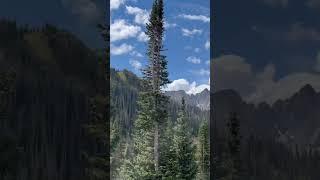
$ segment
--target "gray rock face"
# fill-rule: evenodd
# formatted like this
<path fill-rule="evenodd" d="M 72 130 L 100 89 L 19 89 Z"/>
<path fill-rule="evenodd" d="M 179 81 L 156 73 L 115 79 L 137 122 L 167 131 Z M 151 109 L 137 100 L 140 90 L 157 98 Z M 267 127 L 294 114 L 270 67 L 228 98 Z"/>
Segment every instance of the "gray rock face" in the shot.
<path fill-rule="evenodd" d="M 170 96 L 171 99 L 177 102 L 181 102 L 182 97 L 184 97 L 187 104 L 191 106 L 195 106 L 201 109 L 202 110 L 209 110 L 210 108 L 210 94 L 209 90 L 205 89 L 200 93 L 194 95 L 192 94 L 190 95 L 186 93 L 186 92 L 182 90 L 178 91 L 169 91 L 165 93 L 169 96 Z"/>
<path fill-rule="evenodd" d="M 306 85 L 291 97 L 285 100 L 277 100 L 274 104 L 270 105 L 266 103 L 261 103 L 257 105 L 250 104 L 244 101 L 237 92 L 230 90 L 224 90 L 212 94 L 213 109 L 213 113 L 211 121 L 216 121 L 217 131 L 223 132 L 226 119 L 231 112 L 236 112 L 239 116 L 241 124 L 240 128 L 243 136 L 248 136 L 252 133 L 265 137 L 271 137 L 279 140 L 283 142 L 288 142 L 305 146 L 308 145 L 314 145 L 319 144 L 318 140 L 320 124 L 320 110 L 319 112 L 320 104 L 320 93 L 317 93 L 310 85 Z"/>

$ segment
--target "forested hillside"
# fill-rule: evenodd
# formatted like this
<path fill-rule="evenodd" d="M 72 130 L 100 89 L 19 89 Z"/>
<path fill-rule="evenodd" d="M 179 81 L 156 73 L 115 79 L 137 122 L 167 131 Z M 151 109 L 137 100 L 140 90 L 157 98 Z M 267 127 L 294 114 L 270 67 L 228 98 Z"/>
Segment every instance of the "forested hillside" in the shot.
<path fill-rule="evenodd" d="M 125 154 L 129 154 L 132 135 L 132 130 L 134 122 L 137 117 L 138 107 L 137 100 L 138 102 L 138 95 L 141 90 L 142 86 L 142 80 L 133 73 L 127 70 L 120 71 L 112 68 L 110 69 L 111 97 L 112 114 L 111 117 L 111 145 L 114 153 L 112 157 L 112 161 L 111 168 L 114 168 L 112 172 L 118 171 L 116 169 L 120 167 L 119 163 L 125 159 Z M 198 107 L 186 104 L 186 112 L 189 120 L 188 121 L 193 138 L 197 138 L 200 128 L 202 124 L 207 124 L 209 117 L 209 110 L 202 110 Z M 175 123 L 177 119 L 179 111 L 181 107 L 181 103 L 177 102 L 175 99 L 171 99 L 167 107 L 169 115 L 170 122 Z M 208 135 L 208 130 L 201 132 Z M 206 136 L 207 140 L 210 138 Z"/>
<path fill-rule="evenodd" d="M 138 94 L 141 90 L 141 79 L 131 72 L 127 70 L 119 71 L 112 68 L 110 69 L 111 87 L 111 101 L 113 108 L 112 110 L 113 114 L 112 119 L 119 122 L 124 134 L 131 132 L 132 125 L 137 113 L 137 106 Z M 202 110 L 198 107 L 191 105 L 186 104 L 187 112 L 190 119 L 191 127 L 196 130 L 203 121 L 209 118 L 209 110 Z M 180 102 L 173 98 L 168 105 L 169 115 L 173 123 L 177 117 L 180 105 Z M 168 92 L 169 97 L 170 94 L 176 92 Z M 207 94 L 206 98 L 209 98 L 209 94 Z M 179 98 L 181 102 L 181 100 L 182 96 Z M 193 132 L 196 133 L 196 131 Z"/>
<path fill-rule="evenodd" d="M 107 133 L 107 117 L 106 80 L 105 75 L 106 69 L 104 61 L 105 57 L 97 55 L 95 51 L 88 48 L 77 38 L 72 34 L 51 25 L 46 25 L 39 27 L 18 26 L 14 21 L 0 20 L 0 93 L 1 97 L 0 106 L 0 145 L 0 179 L 8 180 L 16 179 L 51 180 L 70 180 L 89 179 L 99 172 L 101 176 L 107 177 L 107 171 L 101 171 L 97 167 L 94 171 L 92 167 L 99 164 L 100 168 L 107 169 L 107 161 L 103 163 L 92 162 L 92 159 L 98 159 L 96 154 L 105 155 L 107 148 L 95 131 L 100 130 L 103 134 L 104 140 Z"/>

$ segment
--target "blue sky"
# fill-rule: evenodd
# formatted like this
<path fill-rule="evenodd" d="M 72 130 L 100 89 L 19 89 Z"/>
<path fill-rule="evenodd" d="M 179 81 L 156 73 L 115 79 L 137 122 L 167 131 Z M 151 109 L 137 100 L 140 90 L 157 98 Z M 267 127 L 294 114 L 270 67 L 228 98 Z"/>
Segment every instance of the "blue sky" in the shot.
<path fill-rule="evenodd" d="M 169 77 L 173 83 L 167 86 L 167 90 L 184 90 L 190 94 L 194 94 L 200 92 L 205 88 L 209 88 L 209 82 L 210 72 L 209 68 L 210 50 L 210 45 L 209 41 L 210 33 L 210 0 L 205 0 L 201 1 L 195 0 L 187 0 L 185 1 L 177 0 L 164 1 L 165 5 L 165 33 L 164 48 L 167 50 L 163 53 L 167 56 L 168 63 Z M 141 77 L 140 68 L 144 67 L 147 63 L 146 48 L 147 38 L 144 33 L 145 29 L 145 24 L 148 20 L 148 15 L 151 9 L 153 1 L 149 0 L 111 0 L 110 3 L 111 18 L 110 22 L 111 48 L 111 67 L 121 70 L 128 69 Z"/>

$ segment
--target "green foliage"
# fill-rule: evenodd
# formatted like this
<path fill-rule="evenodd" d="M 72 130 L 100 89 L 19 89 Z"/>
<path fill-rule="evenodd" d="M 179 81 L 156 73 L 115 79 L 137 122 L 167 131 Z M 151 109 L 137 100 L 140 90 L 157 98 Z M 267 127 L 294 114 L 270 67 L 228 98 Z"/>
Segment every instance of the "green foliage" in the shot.
<path fill-rule="evenodd" d="M 241 174 L 244 172 L 242 172 L 241 163 L 240 156 L 241 156 L 240 152 L 241 144 L 240 127 L 240 123 L 238 117 L 236 113 L 231 113 L 230 117 L 228 118 L 227 125 L 227 131 L 226 133 L 227 135 L 224 146 L 224 151 L 221 155 L 221 160 L 217 168 L 218 173 L 218 178 L 224 180 L 237 180 L 242 178 Z"/>
<path fill-rule="evenodd" d="M 199 178 L 202 179 L 209 179 L 210 155 L 209 133 L 208 121 L 204 121 L 202 125 L 200 127 L 198 134 L 198 147 L 197 156 L 198 164 Z"/>
<path fill-rule="evenodd" d="M 107 144 L 108 133 L 107 132 L 107 126 L 105 110 L 106 108 L 106 98 L 102 96 L 96 96 L 91 98 L 89 103 L 90 103 L 90 112 L 89 116 L 91 121 L 85 126 L 84 125 L 85 131 L 90 139 L 92 139 L 92 142 L 95 142 L 90 149 L 88 149 L 82 152 L 84 158 L 83 158 L 86 163 L 86 170 L 85 168 L 86 177 L 90 180 L 102 180 L 108 178 L 109 176 L 108 168 L 109 162 L 106 152 L 108 147 L 106 146 Z"/>
<path fill-rule="evenodd" d="M 160 170 L 162 175 L 162 179 L 174 179 L 176 178 L 177 170 L 177 165 L 176 150 L 175 148 L 173 139 L 174 135 L 174 128 L 173 123 L 169 120 L 168 120 L 166 129 L 164 134 L 161 139 L 160 156 Z"/>
<path fill-rule="evenodd" d="M 116 108 L 114 115 L 111 120 L 111 145 L 117 149 L 113 151 L 112 162 L 116 162 L 113 158 L 124 158 L 118 160 L 123 162 L 121 165 L 117 164 L 120 168 L 114 167 L 115 172 L 114 178 L 133 180 L 148 179 L 182 179 L 195 179 L 197 171 L 197 164 L 195 160 L 196 147 L 193 142 L 194 137 L 191 133 L 189 118 L 187 118 L 186 106 L 183 99 L 182 107 L 177 119 L 175 114 L 171 118 L 173 119 L 168 118 L 168 107 L 169 98 L 162 92 L 161 88 L 165 85 L 170 82 L 168 78 L 167 63 L 166 57 L 162 55 L 163 47 L 164 17 L 163 0 L 154 0 L 149 22 L 146 26 L 146 33 L 149 37 L 148 47 L 147 51 L 149 62 L 145 69 L 142 70 L 143 76 L 142 81 L 127 71 L 119 72 L 111 70 L 111 80 L 112 101 Z M 122 148 L 124 143 L 126 147 L 124 151 Z M 176 122 L 175 128 L 172 122 Z M 134 113 L 137 109 L 137 114 Z"/>
<path fill-rule="evenodd" d="M 197 165 L 195 159 L 195 147 L 193 144 L 192 138 L 189 131 L 188 120 L 186 116 L 185 106 L 185 102 L 183 98 L 182 101 L 182 105 L 176 124 L 174 138 L 174 143 L 176 151 L 177 165 L 177 178 L 180 179 L 187 179 L 185 180 L 193 179 L 195 178 L 197 170 Z"/>
<path fill-rule="evenodd" d="M 137 118 L 134 124 L 133 139 L 133 147 L 134 155 L 132 158 L 131 162 L 125 163 L 124 167 L 124 171 L 127 177 L 139 179 L 153 179 L 159 177 L 160 143 L 161 132 L 160 128 L 167 118 L 167 111 L 166 106 L 168 102 L 168 98 L 161 92 L 161 87 L 169 82 L 167 70 L 167 63 L 165 56 L 161 55 L 162 47 L 163 47 L 162 42 L 164 28 L 163 27 L 163 5 L 162 1 L 155 0 L 152 9 L 149 22 L 147 25 L 147 31 L 146 33 L 149 37 L 148 50 L 149 64 L 143 71 L 143 90 L 140 94 L 138 105 L 139 109 Z M 120 76 L 121 80 L 125 82 L 127 81 L 122 74 Z"/>
<path fill-rule="evenodd" d="M 124 176 L 129 177 L 133 179 L 151 179 L 155 177 L 154 160 L 153 154 L 154 154 L 153 150 L 154 146 L 153 141 L 154 134 L 153 133 L 153 127 L 154 119 L 153 119 L 155 112 L 153 106 L 152 96 L 148 93 L 141 93 L 139 99 L 138 104 L 139 106 L 138 117 L 135 122 L 134 126 L 133 139 L 133 147 L 134 155 L 130 161 L 125 163 L 121 174 L 124 174 Z"/>
<path fill-rule="evenodd" d="M 16 73 L 13 71 L 6 72 L 1 72 L 0 75 L 0 125 L 1 123 L 0 132 L 0 179 L 9 180 L 16 178 L 16 175 L 19 164 L 20 157 L 19 146 L 17 137 L 12 129 L 8 126 L 10 123 L 10 109 L 12 108 L 11 99 L 15 94 L 16 88 L 15 84 L 16 78 Z"/>

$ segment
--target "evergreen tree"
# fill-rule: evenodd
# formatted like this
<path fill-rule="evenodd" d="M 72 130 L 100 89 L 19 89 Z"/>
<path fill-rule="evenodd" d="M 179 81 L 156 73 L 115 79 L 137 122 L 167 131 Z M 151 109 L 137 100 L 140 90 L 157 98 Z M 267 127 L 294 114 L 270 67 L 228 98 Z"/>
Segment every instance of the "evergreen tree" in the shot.
<path fill-rule="evenodd" d="M 164 179 L 175 179 L 177 171 L 177 164 L 176 151 L 175 151 L 173 138 L 174 134 L 174 127 L 172 121 L 169 120 L 168 123 L 166 130 L 163 137 L 161 139 L 161 149 L 160 158 L 161 156 L 160 163 L 160 168 L 163 180 Z"/>
<path fill-rule="evenodd" d="M 164 23 L 164 9 L 163 0 L 155 0 L 153 4 L 152 10 L 150 16 L 149 22 L 146 26 L 146 33 L 149 38 L 147 54 L 149 59 L 149 63 L 147 67 L 143 71 L 146 88 L 145 89 L 152 98 L 153 103 L 151 106 L 155 112 L 152 117 L 152 120 L 154 124 L 154 161 L 155 169 L 156 173 L 159 173 L 160 143 L 159 145 L 160 135 L 160 129 L 163 124 L 167 118 L 167 107 L 168 99 L 161 90 L 163 86 L 170 82 L 168 78 L 167 63 L 166 56 L 162 55 L 163 47 Z"/>
<path fill-rule="evenodd" d="M 209 137 L 209 133 L 208 122 L 205 121 L 201 126 L 198 133 L 198 164 L 199 170 L 198 168 L 199 174 L 199 178 L 202 179 L 209 179 L 209 174 L 210 158 L 210 154 Z"/>
<path fill-rule="evenodd" d="M 90 105 L 89 114 L 90 120 L 88 124 L 84 125 L 84 128 L 87 136 L 92 143 L 90 147 L 82 152 L 86 165 L 86 179 L 91 180 L 100 180 L 105 179 L 109 177 L 108 167 L 109 163 L 106 152 L 108 146 L 106 146 L 107 142 L 107 125 L 105 113 L 106 107 L 106 102 L 107 102 L 106 98 L 98 95 L 97 96 L 90 98 L 90 102 L 89 107 Z"/>
<path fill-rule="evenodd" d="M 240 145 L 241 141 L 240 130 L 240 123 L 236 113 L 231 113 L 227 123 L 227 137 L 226 142 L 227 152 L 223 153 L 222 161 L 222 169 L 224 169 L 224 174 L 222 178 L 220 179 L 227 180 L 236 180 L 241 179 L 241 171 L 240 150 Z"/>
<path fill-rule="evenodd" d="M 138 117 L 134 125 L 133 140 L 133 144 L 134 148 L 133 157 L 125 162 L 121 169 L 121 178 L 126 179 L 155 179 L 155 174 L 153 150 L 153 136 L 154 138 L 153 129 L 153 123 L 152 118 L 154 113 L 155 113 L 152 107 L 152 97 L 147 94 L 149 93 L 141 93 L 138 103 L 139 108 L 138 113 Z"/>
<path fill-rule="evenodd" d="M 18 171 L 19 163 L 21 163 L 18 140 L 16 135 L 12 129 L 9 124 L 12 119 L 10 118 L 12 111 L 9 110 L 12 108 L 12 104 L 9 103 L 14 95 L 15 97 L 16 89 L 15 85 L 16 81 L 16 74 L 13 70 L 8 72 L 1 72 L 0 75 L 0 125 L 1 123 L 0 130 L 0 179 L 9 180 L 18 178 L 15 176 Z"/>
<path fill-rule="evenodd" d="M 189 131 L 188 122 L 188 120 L 185 109 L 186 107 L 184 97 L 182 100 L 182 106 L 178 116 L 175 129 L 174 140 L 176 152 L 177 164 L 177 179 L 183 179 L 187 180 L 194 179 L 196 175 L 197 171 L 197 165 L 195 159 L 195 146 L 194 146 L 192 141 L 192 137 Z"/>
<path fill-rule="evenodd" d="M 160 160 L 160 134 L 162 133 L 160 130 L 164 125 L 167 119 L 167 109 L 168 97 L 162 92 L 161 88 L 169 82 L 168 77 L 166 57 L 160 53 L 163 51 L 163 46 L 162 42 L 164 29 L 164 21 L 163 16 L 164 12 L 163 7 L 163 0 L 154 0 L 149 22 L 146 26 L 147 30 L 146 33 L 149 37 L 148 48 L 148 52 L 149 62 L 147 66 L 143 71 L 143 92 L 140 93 L 138 105 L 139 108 L 138 113 L 138 117 L 134 124 L 133 136 L 134 156 L 131 161 L 126 163 L 122 170 L 124 170 L 126 178 L 137 179 L 156 179 L 160 178 L 160 172 L 159 168 Z"/>

